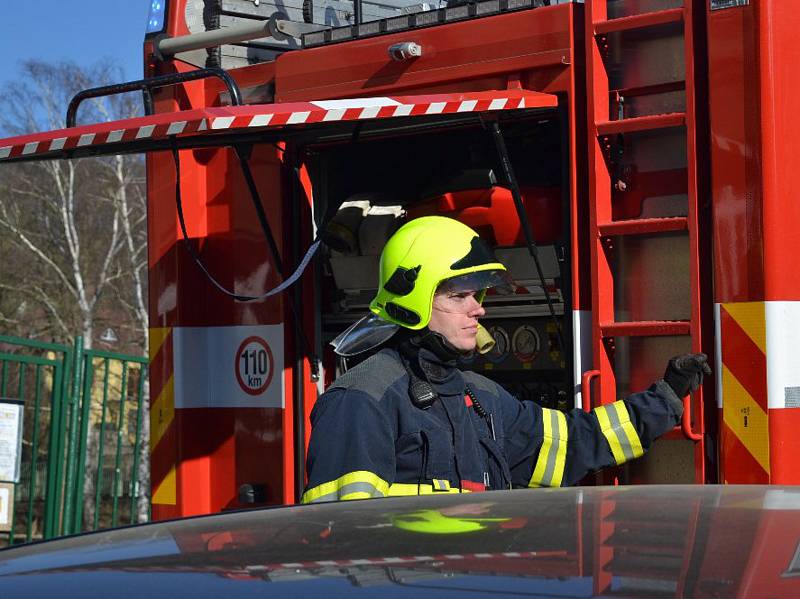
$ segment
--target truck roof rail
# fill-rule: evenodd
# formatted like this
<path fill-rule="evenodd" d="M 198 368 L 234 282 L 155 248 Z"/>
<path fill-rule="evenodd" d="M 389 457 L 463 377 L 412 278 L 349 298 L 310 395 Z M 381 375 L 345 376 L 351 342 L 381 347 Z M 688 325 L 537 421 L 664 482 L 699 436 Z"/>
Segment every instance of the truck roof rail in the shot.
<path fill-rule="evenodd" d="M 168 86 L 211 77 L 217 77 L 224 82 L 229 92 L 231 104 L 237 106 L 242 104 L 242 97 L 241 92 L 236 82 L 226 71 L 216 68 L 207 68 L 188 72 L 163 75 L 155 77 L 83 90 L 75 95 L 70 101 L 66 115 L 66 128 L 75 127 L 77 111 L 81 102 L 87 99 L 141 90 L 143 94 L 145 115 L 150 115 L 154 113 L 151 89 Z"/>

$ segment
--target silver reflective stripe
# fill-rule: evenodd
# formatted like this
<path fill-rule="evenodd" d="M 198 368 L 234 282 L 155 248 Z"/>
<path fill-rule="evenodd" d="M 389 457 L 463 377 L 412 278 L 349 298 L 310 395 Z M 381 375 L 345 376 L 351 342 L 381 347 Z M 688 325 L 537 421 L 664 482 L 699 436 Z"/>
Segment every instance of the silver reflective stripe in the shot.
<path fill-rule="evenodd" d="M 631 446 L 627 435 L 623 429 L 616 410 L 613 403 L 603 407 L 603 408 L 612 426 L 610 431 L 616 438 L 622 450 L 626 460 L 627 461 L 634 459 L 637 457 Z"/>
<path fill-rule="evenodd" d="M 547 410 L 545 411 L 551 422 L 551 427 L 552 443 L 548 451 L 546 467 L 542 479 L 541 486 L 553 487 L 553 477 L 559 448 L 560 432 L 557 410 Z"/>
<path fill-rule="evenodd" d="M 710 0 L 710 11 L 718 10 L 730 8 L 746 6 L 749 5 L 749 0 Z"/>
<path fill-rule="evenodd" d="M 330 501 L 334 501 L 338 500 L 342 497 L 354 493 L 361 492 L 368 493 L 370 497 L 385 497 L 386 495 L 371 484 L 366 482 L 354 482 L 345 485 L 335 491 L 319 497 L 312 500 L 311 503 Z"/>

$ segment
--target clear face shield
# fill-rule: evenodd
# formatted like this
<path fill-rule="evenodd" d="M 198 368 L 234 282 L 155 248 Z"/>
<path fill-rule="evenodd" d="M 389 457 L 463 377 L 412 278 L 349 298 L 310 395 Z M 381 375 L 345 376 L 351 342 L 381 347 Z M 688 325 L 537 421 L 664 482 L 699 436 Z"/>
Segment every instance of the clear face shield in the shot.
<path fill-rule="evenodd" d="M 399 330 L 400 326 L 383 320 L 374 314 L 371 313 L 357 321 L 336 337 L 331 343 L 337 355 L 345 357 L 354 356 L 369 350 L 387 341 Z"/>
<path fill-rule="evenodd" d="M 507 295 L 514 292 L 514 285 L 507 271 L 497 270 L 491 270 L 466 274 L 448 279 L 439 284 L 435 294 L 434 307 L 447 312 L 462 313 L 469 309 L 470 299 L 473 298 L 481 305 L 488 289 L 493 288 L 498 294 Z"/>

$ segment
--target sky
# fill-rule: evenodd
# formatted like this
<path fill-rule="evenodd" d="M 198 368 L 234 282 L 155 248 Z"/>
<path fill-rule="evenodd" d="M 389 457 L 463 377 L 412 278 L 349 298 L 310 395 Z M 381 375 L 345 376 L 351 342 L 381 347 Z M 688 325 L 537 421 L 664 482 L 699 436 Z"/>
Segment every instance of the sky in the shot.
<path fill-rule="evenodd" d="M 126 80 L 140 79 L 142 75 L 142 45 L 150 0 L 1 0 L 5 9 L 0 24 L 0 86 L 18 78 L 20 62 L 31 59 L 56 62 L 72 61 L 81 66 L 89 66 L 103 58 L 110 59 L 122 69 Z"/>

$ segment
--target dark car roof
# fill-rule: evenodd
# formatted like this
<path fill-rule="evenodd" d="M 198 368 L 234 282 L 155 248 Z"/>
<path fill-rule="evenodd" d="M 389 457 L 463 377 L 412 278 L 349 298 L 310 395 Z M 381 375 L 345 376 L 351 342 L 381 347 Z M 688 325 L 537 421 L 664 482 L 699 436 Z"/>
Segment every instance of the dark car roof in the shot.
<path fill-rule="evenodd" d="M 237 512 L 144 525 L 72 537 L 0 551 L 0 597 L 210 597 L 299 596 L 404 597 L 498 595 L 536 597 L 638 596 L 729 597 L 757 588 L 768 592 L 751 596 L 800 597 L 800 488 L 748 486 L 640 486 L 551 489 L 356 501 Z"/>

